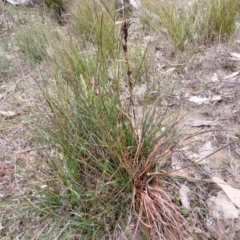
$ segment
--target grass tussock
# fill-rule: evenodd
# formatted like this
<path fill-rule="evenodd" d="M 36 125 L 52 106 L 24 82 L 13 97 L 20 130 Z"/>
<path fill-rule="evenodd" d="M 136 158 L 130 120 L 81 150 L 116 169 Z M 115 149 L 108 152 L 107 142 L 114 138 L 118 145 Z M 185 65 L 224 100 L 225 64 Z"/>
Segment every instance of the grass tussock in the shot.
<path fill-rule="evenodd" d="M 67 31 L 60 35 L 51 33 L 47 22 L 28 28 L 18 33 L 18 42 L 21 50 L 28 55 L 33 62 L 47 61 L 52 78 L 44 79 L 45 86 L 41 85 L 45 103 L 42 122 L 38 128 L 41 140 L 50 148 L 46 166 L 41 169 L 37 167 L 35 171 L 41 184 L 37 192 L 30 193 L 30 197 L 26 197 L 23 210 L 31 205 L 34 219 L 43 221 L 44 225 L 36 234 L 36 240 L 40 236 L 46 239 L 102 239 L 117 238 L 135 239 L 139 233 L 148 239 L 204 239 L 204 233 L 194 235 L 195 228 L 192 219 L 186 217 L 187 213 L 182 211 L 177 199 L 178 189 L 169 173 L 162 169 L 162 165 L 170 160 L 170 155 L 178 143 L 176 129 L 179 119 L 178 113 L 170 113 L 168 104 L 162 104 L 161 96 L 171 91 L 170 83 L 164 79 L 157 82 L 159 86 L 154 88 L 154 97 L 149 91 L 152 85 L 149 67 L 151 59 L 147 48 L 140 60 L 137 54 L 143 50 L 133 49 L 135 44 L 129 44 L 129 35 L 130 21 L 124 20 L 121 26 L 116 24 L 115 7 L 113 2 L 92 0 L 90 1 L 76 0 L 67 8 L 71 16 Z M 173 2 L 148 1 L 149 14 L 148 24 L 156 30 L 163 29 L 177 50 L 183 51 L 187 44 L 210 43 L 216 41 L 224 41 L 229 39 L 234 29 L 235 19 L 239 5 L 235 0 L 217 1 L 204 0 L 204 3 L 197 3 L 186 9 L 177 7 Z M 135 98 L 136 88 L 142 83 L 146 83 L 147 88 L 142 99 L 137 104 Z M 61 5 L 64 1 L 48 1 L 51 6 Z M 225 13 L 227 7 L 232 14 Z M 23 215 L 21 208 L 18 215 Z M 223 16 L 227 24 L 221 20 Z M 163 87 L 165 81 L 168 88 Z M 7 65 L 3 60 L 2 65 Z"/>
<path fill-rule="evenodd" d="M 150 11 L 146 15 L 142 17 L 143 22 L 154 29 L 163 33 L 166 33 L 168 38 L 172 43 L 176 50 L 182 51 L 189 45 L 196 45 L 205 43 L 209 44 L 215 42 L 220 42 L 229 40 L 235 29 L 236 18 L 239 13 L 239 1 L 235 0 L 212 0 L 196 1 L 191 4 L 185 4 L 174 1 L 143 1 L 144 6 Z"/>
<path fill-rule="evenodd" d="M 170 235 L 182 240 L 191 235 L 186 222 L 180 213 L 178 207 L 163 189 L 168 184 L 165 178 L 148 174 L 157 171 L 160 161 L 165 161 L 171 148 L 175 144 L 174 127 L 177 121 L 175 117 L 171 116 L 166 109 L 163 114 L 158 115 L 159 109 L 155 106 L 150 108 L 147 96 L 137 113 L 133 95 L 135 83 L 128 60 L 128 34 L 129 22 L 125 21 L 120 29 L 116 29 L 113 9 L 98 1 L 86 2 L 76 1 L 76 5 L 72 11 L 72 37 L 62 37 L 54 38 L 53 43 L 48 46 L 46 59 L 51 67 L 54 80 L 43 90 L 46 101 L 50 110 L 44 126 L 41 126 L 41 132 L 57 151 L 57 155 L 49 160 L 49 166 L 51 170 L 51 177 L 45 176 L 47 188 L 42 189 L 40 209 L 43 209 L 43 214 L 52 215 L 59 218 L 68 223 L 67 231 L 72 231 L 88 238 L 100 238 L 107 234 L 110 235 L 116 231 L 116 226 L 120 226 L 124 233 L 131 238 L 139 231 L 145 232 L 150 237 L 157 236 L 162 239 L 169 239 Z M 123 91 L 122 86 L 124 81 L 128 87 L 123 90 L 128 93 L 129 98 L 123 98 Z M 134 222 L 136 223 L 135 230 L 124 232 Z M 148 74 L 139 68 L 139 78 Z M 39 48 L 39 41 L 32 41 Z M 118 38 L 121 31 L 122 41 Z M 111 78 L 108 76 L 111 68 Z M 38 39 L 39 34 L 33 36 Z M 130 224 L 128 218 L 132 219 Z"/>
<path fill-rule="evenodd" d="M 19 30 L 19 31 L 16 38 L 21 51 L 27 55 L 32 61 L 32 62 L 37 63 L 41 62 L 44 58 L 46 58 L 47 53 L 46 55 L 47 48 L 49 44 L 49 39 L 45 29 L 43 28 L 41 24 L 35 24 L 37 25 L 31 27 L 29 26 Z"/>
<path fill-rule="evenodd" d="M 185 45 L 191 37 L 191 33 L 192 29 L 191 28 L 193 23 L 191 17 L 188 12 L 184 8 L 179 10 L 174 2 L 170 1 L 153 1 L 149 2 L 145 2 L 145 6 L 150 10 L 147 22 L 155 31 L 159 31 L 163 33 L 167 34 L 167 36 L 171 41 L 176 50 L 184 50 Z M 146 15 L 145 18 L 146 20 Z"/>
<path fill-rule="evenodd" d="M 132 72 L 133 63 L 128 59 L 137 59 L 128 55 L 137 51 L 129 51 L 128 37 L 130 24 L 126 19 L 119 28 L 115 23 L 115 14 L 113 6 L 101 1 L 76 1 L 69 10 L 71 14 L 71 20 L 69 28 L 70 35 L 51 35 L 46 29 L 32 28 L 19 37 L 22 49 L 35 61 L 46 60 L 51 68 L 52 80 L 42 89 L 49 110 L 43 113 L 45 117 L 44 124 L 39 128 L 39 132 L 42 137 L 54 150 L 55 155 L 48 158 L 48 170 L 41 177 L 44 181 L 44 187 L 39 190 L 40 194 L 27 200 L 35 206 L 42 219 L 50 217 L 61 223 L 55 228 L 60 228 L 58 235 L 66 238 L 79 236 L 89 239 L 99 239 L 116 233 L 120 228 L 120 235 L 132 240 L 140 232 L 150 239 L 187 239 L 191 237 L 195 239 L 194 231 L 182 214 L 174 194 L 167 189 L 178 190 L 168 173 L 162 171 L 161 165 L 170 159 L 170 154 L 177 143 L 175 128 L 179 118 L 176 113 L 172 115 L 167 107 L 160 107 L 161 94 L 170 89 L 162 88 L 161 81 L 157 92 L 158 98 L 155 103 L 146 90 L 142 103 L 136 106 L 134 93 L 135 86 L 144 80 L 149 85 L 150 77 L 145 62 L 150 61 L 146 52 L 143 57 L 137 73 Z M 189 16 L 186 11 L 182 17 L 170 4 L 161 9 L 163 17 L 171 11 L 164 23 L 168 28 L 169 34 L 175 43 L 176 47 L 183 50 L 186 43 L 190 38 L 192 32 Z M 189 18 L 187 22 L 181 22 L 185 15 Z M 174 29 L 176 33 L 171 36 L 170 31 Z"/>
<path fill-rule="evenodd" d="M 235 29 L 236 18 L 239 13 L 239 9 L 240 3 L 236 0 L 217 0 L 209 1 L 211 0 L 206 0 L 202 7 L 200 3 L 200 7 L 204 9 L 202 12 L 203 14 L 201 20 L 200 18 L 201 23 L 199 29 L 199 36 L 204 36 L 204 41 L 208 43 L 212 43 L 212 42 L 216 41 L 220 42 L 229 40 L 231 36 Z M 198 11 L 201 12 L 200 8 Z"/>

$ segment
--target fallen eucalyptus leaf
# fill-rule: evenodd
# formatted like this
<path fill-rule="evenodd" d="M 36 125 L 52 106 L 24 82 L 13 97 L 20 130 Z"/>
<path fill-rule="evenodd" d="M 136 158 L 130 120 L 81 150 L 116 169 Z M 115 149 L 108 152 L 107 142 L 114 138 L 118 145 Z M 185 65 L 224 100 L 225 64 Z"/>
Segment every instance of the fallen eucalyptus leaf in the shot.
<path fill-rule="evenodd" d="M 230 200 L 231 200 L 233 204 L 239 208 L 240 208 L 240 189 L 234 188 L 227 183 L 223 180 L 217 177 L 213 177 L 212 180 L 214 182 L 220 187 L 222 188 L 222 189 Z"/>
<path fill-rule="evenodd" d="M 189 101 L 200 105 L 204 103 L 208 103 L 209 101 L 209 99 L 205 97 L 191 96 L 189 99 Z"/>
<path fill-rule="evenodd" d="M 211 126 L 215 123 L 213 121 L 203 120 L 195 120 L 189 124 L 193 127 L 200 127 L 207 126 Z"/>
<path fill-rule="evenodd" d="M 13 111 L 0 111 L 0 115 L 7 117 L 12 117 L 17 115 L 19 114 Z"/>

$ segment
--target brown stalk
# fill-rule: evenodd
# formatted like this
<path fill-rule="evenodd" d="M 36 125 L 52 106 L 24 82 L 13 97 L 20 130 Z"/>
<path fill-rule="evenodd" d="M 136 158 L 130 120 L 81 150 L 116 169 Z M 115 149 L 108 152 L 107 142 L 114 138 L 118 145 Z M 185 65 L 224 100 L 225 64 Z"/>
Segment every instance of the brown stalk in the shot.
<path fill-rule="evenodd" d="M 132 125 L 136 133 L 138 144 L 137 150 L 134 158 L 133 165 L 136 166 L 141 153 L 142 143 L 141 134 L 140 136 L 139 130 L 137 124 L 136 113 L 134 105 L 133 85 L 132 71 L 131 70 L 129 61 L 128 56 L 128 30 L 130 26 L 130 21 L 128 20 L 124 20 L 121 26 L 121 35 L 120 33 L 122 40 L 122 46 L 124 53 L 124 59 L 126 64 L 127 70 L 128 87 L 129 89 L 130 101 L 132 120 L 131 118 Z"/>
<path fill-rule="evenodd" d="M 121 26 L 121 33 L 120 33 L 122 40 L 122 46 L 124 53 L 124 59 L 126 64 L 127 70 L 127 75 L 128 85 L 130 97 L 130 102 L 133 119 L 132 118 L 132 123 L 136 132 L 138 140 L 139 141 L 140 139 L 137 127 L 136 120 L 136 114 L 134 106 L 134 102 L 133 87 L 133 82 L 132 73 L 128 57 L 128 30 L 130 26 L 130 21 L 128 20 L 124 20 Z"/>

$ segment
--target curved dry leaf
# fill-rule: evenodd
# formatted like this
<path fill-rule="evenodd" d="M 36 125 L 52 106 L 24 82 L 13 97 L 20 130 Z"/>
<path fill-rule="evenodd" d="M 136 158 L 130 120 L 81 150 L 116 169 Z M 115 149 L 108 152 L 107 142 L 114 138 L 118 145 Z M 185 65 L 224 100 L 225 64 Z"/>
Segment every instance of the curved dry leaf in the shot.
<path fill-rule="evenodd" d="M 240 189 L 234 188 L 227 183 L 223 180 L 217 177 L 213 177 L 212 180 L 214 182 L 219 186 L 220 186 L 227 196 L 232 202 L 233 204 L 239 208 L 240 208 Z"/>

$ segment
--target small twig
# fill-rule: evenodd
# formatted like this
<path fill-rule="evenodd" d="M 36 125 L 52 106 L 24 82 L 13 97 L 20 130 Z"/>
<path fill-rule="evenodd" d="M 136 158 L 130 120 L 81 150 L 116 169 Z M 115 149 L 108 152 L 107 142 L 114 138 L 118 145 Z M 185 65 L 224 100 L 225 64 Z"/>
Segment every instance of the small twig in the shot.
<path fill-rule="evenodd" d="M 60 232 L 54 239 L 55 240 L 59 239 L 59 238 L 63 232 L 70 223 L 70 221 L 68 221 L 68 223 L 64 226 Z"/>
<path fill-rule="evenodd" d="M 21 78 L 17 80 L 14 85 L 10 87 L 7 91 L 0 96 L 0 100 L 6 100 L 6 99 L 9 95 L 15 91 L 17 84 L 23 79 Z"/>
<path fill-rule="evenodd" d="M 37 233 L 33 238 L 33 240 L 38 240 L 43 232 L 44 232 L 51 223 L 51 221 L 48 221 Z"/>

